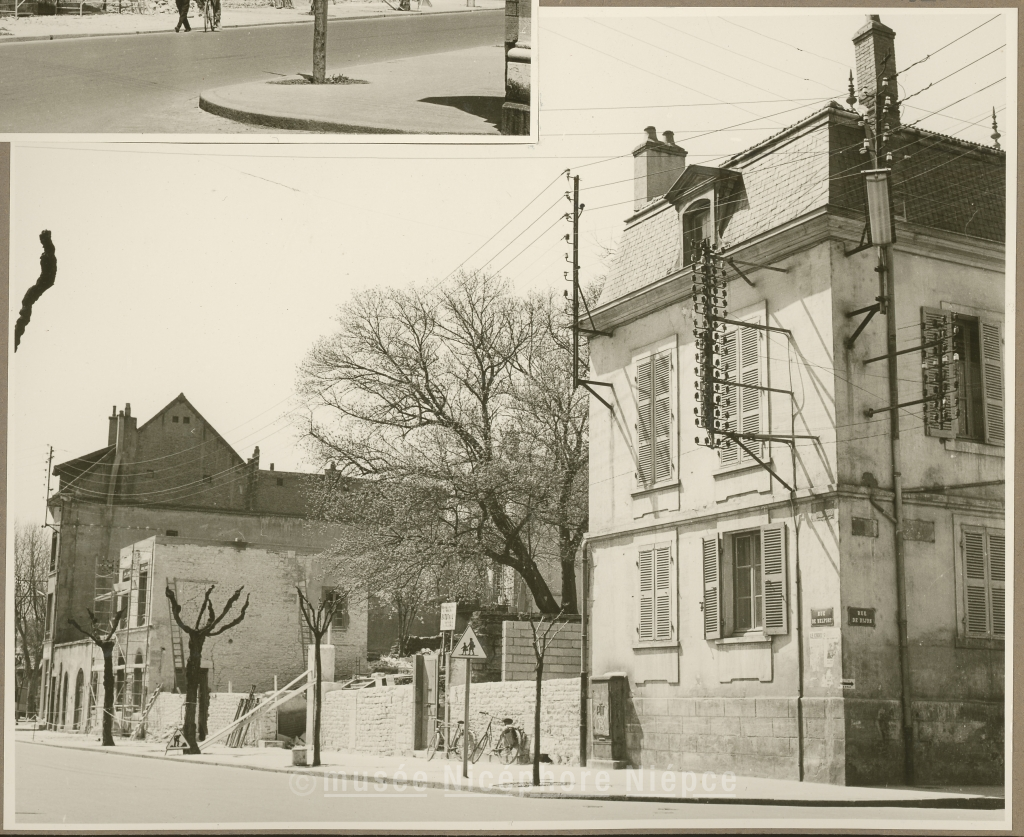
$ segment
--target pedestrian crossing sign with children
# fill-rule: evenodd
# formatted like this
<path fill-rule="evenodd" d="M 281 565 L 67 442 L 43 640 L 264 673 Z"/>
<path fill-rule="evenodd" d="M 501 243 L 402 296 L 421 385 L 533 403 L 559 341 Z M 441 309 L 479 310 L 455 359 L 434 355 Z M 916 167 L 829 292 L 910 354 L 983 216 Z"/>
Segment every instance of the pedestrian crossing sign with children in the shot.
<path fill-rule="evenodd" d="M 471 626 L 468 626 L 465 632 L 455 645 L 455 649 L 451 656 L 455 658 L 478 659 L 482 660 L 488 658 L 480 642 Z"/>

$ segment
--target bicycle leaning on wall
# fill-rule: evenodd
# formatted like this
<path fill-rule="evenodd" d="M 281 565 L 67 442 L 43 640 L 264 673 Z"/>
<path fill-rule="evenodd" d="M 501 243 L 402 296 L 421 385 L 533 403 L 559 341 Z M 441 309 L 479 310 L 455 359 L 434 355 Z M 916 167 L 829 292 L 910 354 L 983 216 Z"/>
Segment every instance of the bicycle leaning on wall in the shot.
<path fill-rule="evenodd" d="M 463 736 L 465 734 L 468 750 L 471 756 L 476 748 L 476 741 L 471 731 L 464 732 L 464 726 L 462 720 L 449 724 L 439 718 L 435 720 L 435 729 L 428 746 L 428 760 L 433 759 L 438 752 L 442 751 L 446 758 L 460 757 L 462 752 Z"/>
<path fill-rule="evenodd" d="M 484 712 L 479 712 L 488 719 L 488 723 L 475 748 L 471 752 L 471 759 L 475 764 L 488 748 L 500 763 L 508 765 L 517 761 L 525 736 L 522 730 L 516 726 L 512 718 L 499 718 Z"/>

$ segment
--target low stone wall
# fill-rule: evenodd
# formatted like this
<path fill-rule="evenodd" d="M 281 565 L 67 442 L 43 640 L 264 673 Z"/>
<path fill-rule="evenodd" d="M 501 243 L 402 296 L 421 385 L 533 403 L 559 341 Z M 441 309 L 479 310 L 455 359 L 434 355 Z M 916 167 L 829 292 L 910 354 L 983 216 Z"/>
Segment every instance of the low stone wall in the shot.
<path fill-rule="evenodd" d="M 541 709 L 541 752 L 548 755 L 554 764 L 579 764 L 580 680 L 576 678 L 544 680 L 542 684 Z M 512 717 L 526 733 L 525 758 L 532 754 L 536 682 L 520 680 L 488 683 L 472 683 L 470 690 L 470 727 L 478 736 L 482 735 L 488 719 L 477 713 L 486 712 L 499 718 Z M 450 694 L 450 704 L 453 719 L 462 719 L 464 711 L 464 690 L 455 687 Z"/>
<path fill-rule="evenodd" d="M 1004 708 L 1003 703 L 955 701 L 915 701 L 913 705 L 915 741 L 914 748 L 914 770 L 916 783 L 928 785 L 1002 785 L 1004 781 Z"/>
<path fill-rule="evenodd" d="M 413 725 L 414 697 L 412 684 L 356 690 L 341 690 L 325 691 L 321 719 L 321 745 L 323 749 L 372 753 L 382 755 L 403 755 L 413 750 Z"/>
<path fill-rule="evenodd" d="M 164 692 L 159 695 L 151 710 L 147 720 L 147 737 L 159 739 L 167 736 L 173 728 L 182 721 L 185 696 L 179 693 Z M 211 693 L 208 720 L 208 730 L 210 734 L 216 733 L 234 720 L 240 701 L 245 698 L 246 694 L 235 692 Z M 277 709 L 262 713 L 255 718 L 246 736 L 245 746 L 253 746 L 261 739 L 274 739 L 277 734 Z"/>
<path fill-rule="evenodd" d="M 502 681 L 526 680 L 535 681 L 536 657 L 533 647 L 533 635 L 530 623 L 526 621 L 504 621 L 502 625 Z M 579 675 L 581 664 L 581 625 L 577 622 L 567 622 L 550 630 L 553 637 L 549 642 L 545 656 L 543 679 L 562 679 Z M 547 627 L 537 626 L 539 633 Z"/>

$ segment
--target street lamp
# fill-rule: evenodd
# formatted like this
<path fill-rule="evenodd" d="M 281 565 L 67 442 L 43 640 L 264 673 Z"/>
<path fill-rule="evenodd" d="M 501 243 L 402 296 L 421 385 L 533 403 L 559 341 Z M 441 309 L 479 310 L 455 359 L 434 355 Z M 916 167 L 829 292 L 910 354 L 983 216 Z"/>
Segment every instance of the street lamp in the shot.
<path fill-rule="evenodd" d="M 892 229 L 892 222 L 890 210 L 889 169 L 872 169 L 865 172 L 865 177 L 871 242 L 878 246 L 891 245 L 894 241 Z"/>

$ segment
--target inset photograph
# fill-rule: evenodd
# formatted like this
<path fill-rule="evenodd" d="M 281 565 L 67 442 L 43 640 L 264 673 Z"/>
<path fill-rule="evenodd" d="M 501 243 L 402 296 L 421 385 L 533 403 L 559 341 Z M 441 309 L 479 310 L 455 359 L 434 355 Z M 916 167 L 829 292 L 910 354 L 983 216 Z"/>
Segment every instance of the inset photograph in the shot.
<path fill-rule="evenodd" d="M 132 134 L 173 139 L 246 134 L 315 134 L 319 143 L 327 136 L 373 135 L 375 141 L 390 134 L 448 142 L 452 136 L 473 140 L 535 142 L 536 120 L 531 120 L 531 3 L 514 0 L 94 0 L 2 0 L 0 10 L 0 135 L 67 134 L 119 139 Z"/>

